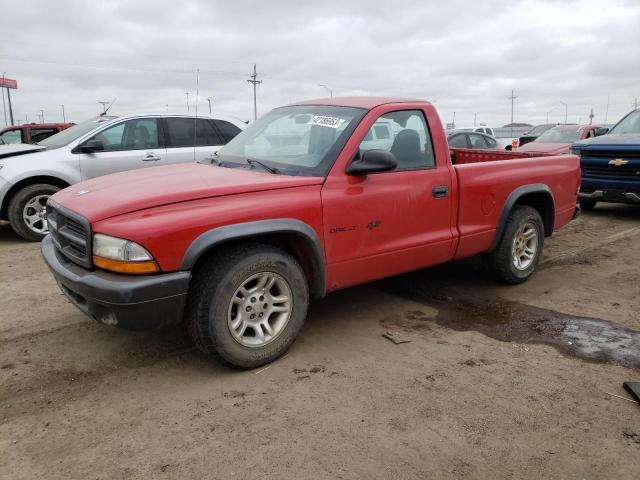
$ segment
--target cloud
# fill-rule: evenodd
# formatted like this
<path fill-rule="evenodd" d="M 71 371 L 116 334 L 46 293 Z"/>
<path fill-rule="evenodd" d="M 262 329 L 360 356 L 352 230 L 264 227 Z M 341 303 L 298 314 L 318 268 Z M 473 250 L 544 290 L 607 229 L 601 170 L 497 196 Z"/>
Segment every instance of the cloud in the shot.
<path fill-rule="evenodd" d="M 77 122 L 101 111 L 97 101 L 119 98 L 112 112 L 121 114 L 143 111 L 186 111 L 186 92 L 190 92 L 191 109 L 195 98 L 197 68 L 200 72 L 200 111 L 207 111 L 206 97 L 214 98 L 214 109 L 249 119 L 252 115 L 252 90 L 246 80 L 255 62 L 263 82 L 258 88 L 259 112 L 300 99 L 326 96 L 321 84 L 329 85 L 336 96 L 368 94 L 426 98 L 437 106 L 444 121 L 449 121 L 455 110 L 458 123 L 472 124 L 474 118 L 496 126 L 509 121 L 511 89 L 517 94 L 515 120 L 537 123 L 564 119 L 562 101 L 568 103 L 568 121 L 586 121 L 590 108 L 595 108 L 595 121 L 603 122 L 609 96 L 608 123 L 617 120 L 640 94 L 640 4 L 636 1 L 421 1 L 377 2 L 364 0 L 309 2 L 274 0 L 268 2 L 146 1 L 133 0 L 102 2 L 62 1 L 54 4 L 43 0 L 27 2 L 0 19 L 0 30 L 5 40 L 0 48 L 0 72 L 18 80 L 20 89 L 12 94 L 16 119 L 35 121 L 37 112 L 43 108 L 46 120 L 59 122 L 63 103 L 68 117 Z"/>

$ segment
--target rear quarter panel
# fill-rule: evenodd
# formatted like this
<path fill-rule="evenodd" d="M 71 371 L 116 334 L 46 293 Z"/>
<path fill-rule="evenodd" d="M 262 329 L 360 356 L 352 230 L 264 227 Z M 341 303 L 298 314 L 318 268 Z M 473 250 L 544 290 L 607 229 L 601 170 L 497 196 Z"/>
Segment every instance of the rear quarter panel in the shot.
<path fill-rule="evenodd" d="M 532 184 L 544 184 L 552 191 L 555 209 L 554 228 L 560 228 L 571 220 L 575 209 L 577 193 L 580 181 L 579 157 L 573 155 L 555 156 L 518 159 L 511 159 L 505 162 L 497 161 L 478 163 L 470 163 L 453 166 L 457 174 L 459 193 L 458 225 L 460 240 L 456 258 L 460 258 L 476 254 L 488 250 L 493 241 L 500 216 L 509 195 L 519 187 Z"/>

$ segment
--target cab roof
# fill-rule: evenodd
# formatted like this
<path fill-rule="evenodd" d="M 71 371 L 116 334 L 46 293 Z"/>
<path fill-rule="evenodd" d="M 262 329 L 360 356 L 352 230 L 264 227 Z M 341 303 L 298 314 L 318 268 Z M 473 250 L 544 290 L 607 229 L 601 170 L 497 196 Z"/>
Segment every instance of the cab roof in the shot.
<path fill-rule="evenodd" d="M 317 105 L 340 106 L 360 108 L 369 110 L 382 105 L 396 103 L 416 103 L 430 105 L 430 103 L 424 100 L 408 98 L 381 97 L 369 96 L 355 96 L 353 97 L 339 97 L 315 99 L 292 103 L 290 106 L 301 105 Z"/>

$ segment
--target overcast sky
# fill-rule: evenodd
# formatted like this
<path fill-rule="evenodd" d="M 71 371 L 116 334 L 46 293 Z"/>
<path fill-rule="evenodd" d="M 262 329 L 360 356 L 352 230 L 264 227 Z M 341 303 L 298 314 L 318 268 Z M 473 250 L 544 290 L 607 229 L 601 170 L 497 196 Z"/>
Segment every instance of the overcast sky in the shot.
<path fill-rule="evenodd" d="M 590 108 L 594 108 L 594 122 L 604 122 L 609 94 L 608 123 L 614 122 L 631 109 L 635 98 L 640 96 L 640 0 L 554 1 L 371 1 L 304 1 L 274 0 L 253 2 L 194 0 L 59 1 L 32 0 L 14 3 L 0 14 L 0 73 L 17 80 L 19 89 L 12 92 L 15 119 L 38 121 L 37 114 L 43 108 L 46 121 L 62 121 L 61 104 L 65 105 L 67 119 L 77 122 L 102 111 L 98 101 L 118 99 L 111 112 L 118 114 L 153 111 L 186 111 L 186 95 L 189 91 L 192 112 L 195 104 L 196 70 L 200 69 L 199 112 L 208 111 L 206 97 L 213 98 L 214 110 L 248 119 L 253 117 L 252 88 L 246 81 L 254 63 L 258 64 L 258 113 L 297 100 L 329 96 L 321 84 L 329 85 L 335 95 L 384 95 L 422 98 L 434 102 L 444 122 L 450 122 L 455 111 L 457 126 L 473 125 L 474 119 L 497 127 L 510 121 L 510 91 L 515 89 L 515 121 L 540 123 L 564 121 L 565 108 L 561 102 L 568 103 L 568 122 L 587 122 Z"/>

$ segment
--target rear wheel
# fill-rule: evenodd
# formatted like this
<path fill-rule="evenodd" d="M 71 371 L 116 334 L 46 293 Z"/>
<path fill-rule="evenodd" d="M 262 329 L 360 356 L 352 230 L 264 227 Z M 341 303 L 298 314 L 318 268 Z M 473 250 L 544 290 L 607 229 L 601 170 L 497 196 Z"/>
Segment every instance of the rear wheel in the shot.
<path fill-rule="evenodd" d="M 268 245 L 256 244 L 247 244 L 223 250 L 206 260 L 195 272 L 190 288 L 186 319 L 189 332 L 195 344 L 202 352 L 211 355 L 236 368 L 254 368 L 273 361 L 286 352 L 303 326 L 307 311 L 309 299 L 307 283 L 303 270 L 295 259 L 284 251 Z"/>
<path fill-rule="evenodd" d="M 544 239 L 544 231 L 542 219 L 538 211 L 531 207 L 525 206 L 516 206 L 510 214 L 502 236 L 495 250 L 487 254 L 485 258 L 488 269 L 497 279 L 509 284 L 517 284 L 526 281 L 534 272 L 542 254 Z"/>
<path fill-rule="evenodd" d="M 579 201 L 579 202 L 581 209 L 585 210 L 586 211 L 590 211 L 594 209 L 597 203 L 597 200 L 587 199 L 583 199 Z"/>
<path fill-rule="evenodd" d="M 30 241 L 40 241 L 48 232 L 48 226 L 46 218 L 46 203 L 49 197 L 61 189 L 56 186 L 48 184 L 34 184 L 23 188 L 16 193 L 11 199 L 8 208 L 8 218 L 11 225 L 15 232 L 23 238 Z"/>

